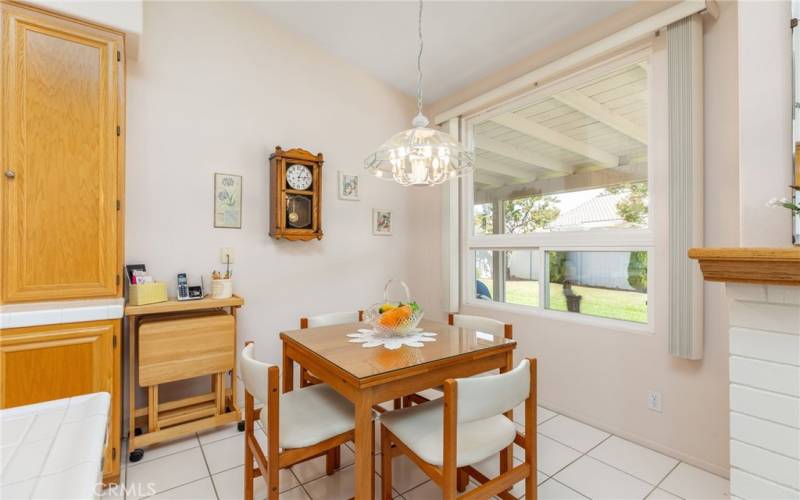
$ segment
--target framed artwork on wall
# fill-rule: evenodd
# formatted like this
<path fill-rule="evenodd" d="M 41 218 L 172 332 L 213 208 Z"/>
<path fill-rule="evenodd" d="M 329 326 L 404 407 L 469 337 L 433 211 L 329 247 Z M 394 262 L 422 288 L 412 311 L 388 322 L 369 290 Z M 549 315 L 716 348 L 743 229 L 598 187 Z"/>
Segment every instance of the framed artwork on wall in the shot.
<path fill-rule="evenodd" d="M 358 175 L 348 173 L 340 171 L 338 173 L 338 198 L 344 200 L 359 201 L 359 179 Z"/>
<path fill-rule="evenodd" d="M 238 175 L 218 173 L 215 173 L 214 180 L 214 227 L 219 228 L 241 228 L 242 196 L 242 177 Z"/>
<path fill-rule="evenodd" d="M 373 209 L 373 235 L 392 235 L 392 213 L 390 210 L 380 209 Z"/>

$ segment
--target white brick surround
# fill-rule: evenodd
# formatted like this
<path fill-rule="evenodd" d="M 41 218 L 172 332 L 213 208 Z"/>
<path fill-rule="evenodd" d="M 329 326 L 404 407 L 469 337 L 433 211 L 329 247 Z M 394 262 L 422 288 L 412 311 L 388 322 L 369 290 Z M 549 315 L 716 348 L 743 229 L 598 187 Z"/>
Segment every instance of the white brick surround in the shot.
<path fill-rule="evenodd" d="M 731 496 L 743 499 L 800 499 L 800 286 L 753 285 L 728 283 L 726 288 L 729 301 L 730 327 L 730 426 Z"/>

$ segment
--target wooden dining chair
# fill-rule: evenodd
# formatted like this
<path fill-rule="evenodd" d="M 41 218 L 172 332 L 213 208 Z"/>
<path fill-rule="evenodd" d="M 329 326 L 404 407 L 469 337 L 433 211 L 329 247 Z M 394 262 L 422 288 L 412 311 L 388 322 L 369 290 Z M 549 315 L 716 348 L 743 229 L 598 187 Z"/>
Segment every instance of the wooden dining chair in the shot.
<path fill-rule="evenodd" d="M 515 499 L 508 491 L 515 483 L 525 480 L 525 500 L 537 500 L 537 448 L 536 435 L 537 387 L 536 358 L 525 359 L 515 368 L 503 374 L 447 380 L 444 385 L 444 397 L 425 403 L 385 413 L 381 417 L 381 495 L 383 500 L 392 499 L 392 459 L 399 454 L 406 455 L 442 489 L 444 500 L 454 500 L 467 487 L 468 475 L 482 484 L 462 496 L 471 499 L 484 499 L 496 496 L 505 499 Z M 500 476 L 490 479 L 476 469 L 474 465 L 498 453 L 502 454 L 514 443 L 525 449 L 525 462 L 512 468 L 512 464 L 501 468 Z M 521 402 L 525 403 L 526 420 L 524 436 L 517 431 L 514 423 L 506 414 Z"/>
<path fill-rule="evenodd" d="M 300 320 L 300 328 L 302 329 L 342 324 L 359 322 L 363 321 L 364 315 L 364 311 L 360 310 L 356 312 L 345 312 L 331 313 L 308 317 L 302 317 Z M 306 369 L 300 366 L 299 371 L 300 386 L 304 387 L 322 382 Z M 401 399 L 397 398 L 393 403 L 395 409 L 400 408 L 402 403 Z M 380 413 L 386 410 L 382 407 L 377 405 L 373 408 Z"/>
<path fill-rule="evenodd" d="M 502 337 L 508 339 L 513 339 L 513 326 L 494 319 L 479 316 L 449 313 L 448 316 L 448 325 L 464 328 L 474 329 L 478 331 L 491 334 L 496 337 Z"/>
<path fill-rule="evenodd" d="M 354 312 L 338 312 L 300 318 L 300 329 L 304 329 L 318 327 L 359 322 L 363 321 L 364 311 L 359 310 Z M 300 366 L 299 380 L 301 388 L 320 383 L 321 381 L 302 366 Z"/>
<path fill-rule="evenodd" d="M 334 453 L 343 444 L 354 439 L 354 406 L 325 383 L 291 391 L 281 395 L 279 388 L 280 371 L 277 366 L 254 359 L 254 342 L 247 342 L 241 353 L 240 362 L 241 375 L 245 388 L 244 500 L 253 500 L 253 481 L 255 477 L 263 476 L 267 484 L 269 500 L 277 500 L 279 496 L 279 470 L 324 455 L 326 456 L 326 471 L 330 476 L 335 470 L 336 461 Z M 267 435 L 267 450 L 265 454 L 255 436 L 255 421 L 259 417 Z M 263 408 L 257 410 L 254 405 L 256 400 L 264 404 Z M 257 468 L 252 466 L 255 457 Z"/>

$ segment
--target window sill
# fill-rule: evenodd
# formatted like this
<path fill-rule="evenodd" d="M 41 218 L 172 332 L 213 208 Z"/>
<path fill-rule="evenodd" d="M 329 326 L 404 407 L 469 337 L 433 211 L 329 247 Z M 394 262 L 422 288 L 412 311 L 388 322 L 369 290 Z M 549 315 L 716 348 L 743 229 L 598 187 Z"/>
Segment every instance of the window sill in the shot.
<path fill-rule="evenodd" d="M 463 304 L 465 306 L 494 311 L 501 311 L 558 321 L 561 321 L 611 330 L 648 335 L 655 335 L 655 330 L 652 320 L 646 324 L 580 314 L 553 310 L 536 307 L 477 300 L 470 300 Z"/>

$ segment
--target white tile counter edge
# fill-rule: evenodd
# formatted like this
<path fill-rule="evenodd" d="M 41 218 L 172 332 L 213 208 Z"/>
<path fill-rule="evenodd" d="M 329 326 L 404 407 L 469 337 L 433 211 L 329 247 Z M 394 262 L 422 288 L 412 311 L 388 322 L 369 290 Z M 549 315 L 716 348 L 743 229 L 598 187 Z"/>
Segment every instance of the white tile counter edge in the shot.
<path fill-rule="evenodd" d="M 97 299 L 70 301 L 11 304 L 0 306 L 0 328 L 15 328 L 77 322 L 116 319 L 122 318 L 124 310 L 124 297 L 108 299 Z"/>

